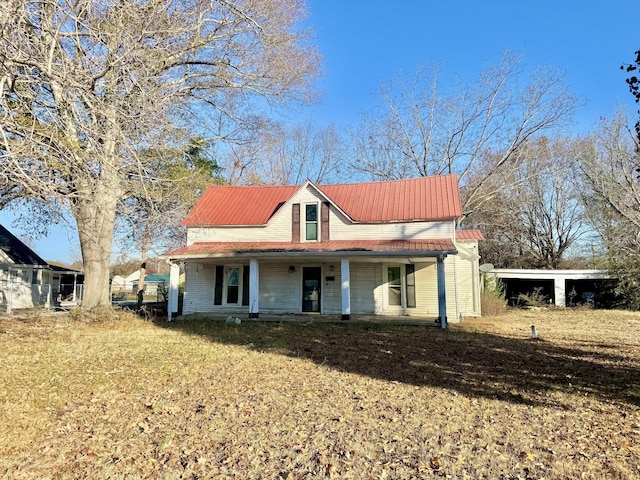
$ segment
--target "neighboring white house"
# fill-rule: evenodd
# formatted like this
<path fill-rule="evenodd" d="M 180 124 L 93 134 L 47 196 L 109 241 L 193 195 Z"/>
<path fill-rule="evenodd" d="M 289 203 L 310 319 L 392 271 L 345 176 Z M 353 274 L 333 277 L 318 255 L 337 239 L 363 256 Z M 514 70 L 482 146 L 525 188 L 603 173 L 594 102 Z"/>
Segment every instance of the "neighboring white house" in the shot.
<path fill-rule="evenodd" d="M 27 308 L 40 305 L 48 307 L 77 305 L 81 301 L 82 293 L 83 273 L 49 264 L 0 224 L 0 309 L 5 310 L 10 313 L 12 309 Z"/>
<path fill-rule="evenodd" d="M 182 222 L 187 228 L 187 246 L 163 255 L 174 262 L 184 262 L 185 278 L 183 314 L 202 312 L 248 313 L 254 319 L 261 313 L 311 313 L 336 314 L 347 320 L 352 315 L 419 316 L 448 321 L 459 321 L 462 317 L 480 315 L 480 298 L 478 242 L 482 237 L 478 231 L 456 232 L 456 221 L 461 215 L 457 178 L 454 174 L 395 181 L 331 185 L 317 185 L 308 181 L 302 186 L 211 186 Z"/>
<path fill-rule="evenodd" d="M 140 274 L 140 270 L 136 270 L 125 277 L 121 275 L 116 275 L 111 278 L 111 285 L 112 293 L 130 292 L 134 291 L 134 286 L 139 280 Z"/>
<path fill-rule="evenodd" d="M 160 274 L 154 273 L 152 274 L 145 275 L 144 280 L 144 290 L 147 295 L 157 295 L 159 290 L 165 293 L 169 283 L 169 274 Z M 138 291 L 139 278 L 133 280 L 133 287 L 134 291 Z"/>

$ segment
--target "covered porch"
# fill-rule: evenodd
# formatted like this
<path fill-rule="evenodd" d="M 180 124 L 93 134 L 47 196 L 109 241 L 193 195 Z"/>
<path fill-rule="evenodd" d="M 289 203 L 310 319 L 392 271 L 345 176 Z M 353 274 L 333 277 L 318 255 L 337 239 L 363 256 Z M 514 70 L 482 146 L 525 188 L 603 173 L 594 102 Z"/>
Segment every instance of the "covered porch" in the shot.
<path fill-rule="evenodd" d="M 447 240 L 417 242 L 377 242 L 378 248 L 374 249 L 354 249 L 333 249 L 311 250 L 306 246 L 284 250 L 260 248 L 250 244 L 236 244 L 230 252 L 228 246 L 214 243 L 196 244 L 167 255 L 172 263 L 169 300 L 169 315 L 177 311 L 177 279 L 180 269 L 176 262 L 183 262 L 186 277 L 183 307 L 183 314 L 222 314 L 262 318 L 280 315 L 331 316 L 345 322 L 356 318 L 360 321 L 368 317 L 409 318 L 436 319 L 445 329 L 447 325 L 447 309 L 445 279 L 445 257 L 457 253 L 451 241 Z"/>

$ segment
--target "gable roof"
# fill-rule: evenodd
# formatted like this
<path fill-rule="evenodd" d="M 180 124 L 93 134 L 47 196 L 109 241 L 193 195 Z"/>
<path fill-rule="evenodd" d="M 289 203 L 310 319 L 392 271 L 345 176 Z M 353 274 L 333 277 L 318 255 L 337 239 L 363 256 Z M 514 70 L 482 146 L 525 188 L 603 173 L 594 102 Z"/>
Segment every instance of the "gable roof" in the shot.
<path fill-rule="evenodd" d="M 461 209 L 457 179 L 455 175 L 438 176 L 380 182 L 374 182 L 328 185 L 315 185 L 309 182 L 302 186 L 210 186 L 181 223 L 186 226 L 222 226 L 265 225 L 281 206 L 288 201 L 301 189 L 309 184 L 352 219 L 356 223 L 369 223 L 421 221 L 454 219 L 461 216 Z"/>
<path fill-rule="evenodd" d="M 8 230 L 4 226 L 0 225 L 0 250 L 9 258 L 12 263 L 19 265 L 37 265 L 45 267 L 49 265 L 40 257 L 30 248 L 21 241 Z"/>

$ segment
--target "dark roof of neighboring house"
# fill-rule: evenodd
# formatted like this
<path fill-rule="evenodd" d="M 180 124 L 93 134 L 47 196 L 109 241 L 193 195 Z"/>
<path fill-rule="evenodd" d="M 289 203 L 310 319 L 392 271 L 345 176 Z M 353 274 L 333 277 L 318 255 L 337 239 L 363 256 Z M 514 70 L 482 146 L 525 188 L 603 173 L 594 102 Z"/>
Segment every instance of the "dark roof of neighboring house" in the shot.
<path fill-rule="evenodd" d="M 83 275 L 85 274 L 81 271 L 66 267 L 60 265 L 50 264 L 49 263 L 49 268 L 55 272 L 60 272 L 68 274 L 79 274 Z"/>
<path fill-rule="evenodd" d="M 226 255 L 260 253 L 295 253 L 314 252 L 318 253 L 347 252 L 385 252 L 389 253 L 396 252 L 438 252 L 456 253 L 456 248 L 451 239 L 421 239 L 419 240 L 336 240 L 325 242 L 313 242 L 297 244 L 286 242 L 199 242 L 170 252 L 165 255 L 177 257 L 196 255 Z"/>
<path fill-rule="evenodd" d="M 4 252 L 14 264 L 21 265 L 37 265 L 45 267 L 48 266 L 47 262 L 35 253 L 32 249 L 27 246 L 9 231 L 4 226 L 0 225 L 0 250 Z"/>
<path fill-rule="evenodd" d="M 461 217 L 461 209 L 457 179 L 455 175 L 438 176 L 380 182 L 374 182 L 330 185 L 315 185 L 309 181 L 302 186 L 210 186 L 182 222 L 186 226 L 217 226 L 265 225 L 276 212 L 301 189 L 308 185 L 312 186 L 355 222 L 369 223 L 446 220 Z"/>

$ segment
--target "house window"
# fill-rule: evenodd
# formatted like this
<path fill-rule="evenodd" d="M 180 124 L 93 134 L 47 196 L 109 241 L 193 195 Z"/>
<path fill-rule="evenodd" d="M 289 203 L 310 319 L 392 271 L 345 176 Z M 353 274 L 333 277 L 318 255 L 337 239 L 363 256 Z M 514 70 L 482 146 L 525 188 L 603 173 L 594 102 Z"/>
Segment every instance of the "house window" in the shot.
<path fill-rule="evenodd" d="M 401 266 L 393 266 L 388 268 L 388 291 L 389 305 L 400 306 L 402 305 L 402 293 L 401 270 Z"/>
<path fill-rule="evenodd" d="M 305 207 L 305 233 L 306 231 L 305 239 L 308 241 L 314 241 L 318 239 L 318 209 L 317 204 L 306 204 Z"/>
<path fill-rule="evenodd" d="M 388 306 L 399 306 L 409 308 L 416 308 L 415 265 L 411 264 L 403 265 L 387 266 L 387 279 L 388 301 Z"/>
<path fill-rule="evenodd" d="M 227 270 L 226 281 L 227 279 L 226 292 L 226 304 L 239 304 L 240 274 L 240 267 L 229 267 Z"/>
<path fill-rule="evenodd" d="M 38 285 L 39 283 L 38 275 L 38 271 L 37 269 L 33 269 L 32 272 L 32 279 L 31 281 L 32 285 Z"/>
<path fill-rule="evenodd" d="M 29 282 L 29 271 L 25 269 L 16 269 L 12 271 L 13 280 L 15 282 L 20 282 L 26 284 Z"/>

